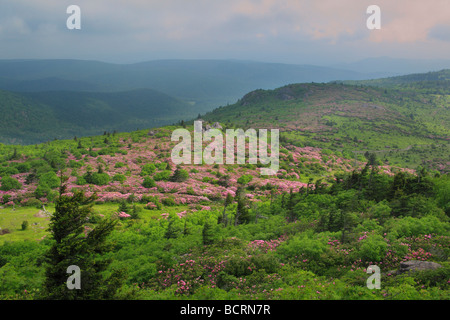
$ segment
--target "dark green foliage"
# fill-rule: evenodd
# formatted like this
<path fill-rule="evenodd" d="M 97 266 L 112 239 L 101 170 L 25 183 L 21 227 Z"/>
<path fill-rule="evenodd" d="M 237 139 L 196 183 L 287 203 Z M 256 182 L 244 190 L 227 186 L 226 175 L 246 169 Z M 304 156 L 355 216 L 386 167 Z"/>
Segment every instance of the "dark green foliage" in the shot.
<path fill-rule="evenodd" d="M 240 184 L 245 186 L 246 185 L 251 181 L 252 181 L 253 177 L 252 175 L 242 175 L 242 176 L 238 178 L 237 182 Z"/>
<path fill-rule="evenodd" d="M 1 186 L 0 185 L 0 190 L 3 191 L 17 190 L 22 188 L 22 185 L 18 180 L 11 177 L 5 176 L 0 180 Z"/>
<path fill-rule="evenodd" d="M 168 220 L 169 220 L 166 232 L 165 232 L 164 236 L 166 239 L 170 239 L 177 238 L 180 230 L 179 229 L 176 225 L 175 222 L 176 217 L 172 216 L 169 216 Z"/>
<path fill-rule="evenodd" d="M 173 182 L 182 182 L 186 181 L 189 177 L 189 174 L 187 170 L 179 168 L 177 168 L 174 172 L 170 179 Z"/>
<path fill-rule="evenodd" d="M 114 297 L 121 284 L 123 277 L 122 272 L 114 272 L 108 276 L 103 273 L 111 261 L 100 256 L 113 248 L 106 240 L 108 236 L 113 230 L 115 226 L 115 222 L 111 220 L 103 220 L 89 232 L 85 228 L 87 220 L 91 214 L 91 203 L 95 198 L 86 198 L 83 193 L 76 193 L 72 197 L 60 196 L 56 202 L 55 212 L 52 217 L 49 227 L 52 238 L 52 245 L 45 257 L 46 269 L 43 298 L 52 300 L 95 299 L 109 299 Z M 81 271 L 81 289 L 68 290 L 66 283 L 68 277 L 67 268 L 72 265 L 78 266 Z"/>
<path fill-rule="evenodd" d="M 129 214 L 130 213 L 130 209 L 126 201 L 124 200 L 123 200 L 119 203 L 118 212 L 124 212 Z"/>
<path fill-rule="evenodd" d="M 176 203 L 173 196 L 172 195 L 168 196 L 168 197 L 161 200 L 161 203 L 165 205 L 166 206 L 175 206 L 176 204 Z"/>
<path fill-rule="evenodd" d="M 24 173 L 29 172 L 31 168 L 31 164 L 28 162 L 25 162 L 21 163 L 17 163 L 15 166 L 19 172 L 20 173 Z"/>
<path fill-rule="evenodd" d="M 149 175 L 153 174 L 156 170 L 156 166 L 152 163 L 150 163 L 143 166 L 141 172 L 141 176 Z"/>
<path fill-rule="evenodd" d="M 19 172 L 19 170 L 15 167 L 0 167 L 0 176 L 3 177 L 11 175 L 18 174 Z"/>
<path fill-rule="evenodd" d="M 213 243 L 214 239 L 214 232 L 212 224 L 208 221 L 206 221 L 203 227 L 202 232 L 202 243 L 205 245 L 209 245 Z"/>
<path fill-rule="evenodd" d="M 115 181 L 121 182 L 122 183 L 126 181 L 126 176 L 122 174 L 116 174 L 114 175 L 112 180 Z"/>
<path fill-rule="evenodd" d="M 185 111 L 190 109 L 188 104 L 160 92 L 149 89 L 141 89 L 124 92 L 82 92 L 66 91 L 22 93 L 14 93 L 0 90 L 0 108 L 3 113 L 0 123 L 2 142 L 30 144 L 49 140 L 54 138 L 63 139 L 70 139 L 74 131 L 80 136 L 87 136 L 101 133 L 105 127 L 115 127 L 122 131 L 135 130 L 137 126 L 152 127 L 169 124 L 174 117 L 189 117 L 190 113 Z M 26 118 L 16 116 L 17 110 L 27 114 Z M 76 149 L 84 149 L 83 145 L 79 139 Z"/>
<path fill-rule="evenodd" d="M 23 231 L 27 230 L 29 226 L 29 222 L 25 220 L 25 221 L 22 222 L 21 226 L 21 230 Z"/>
<path fill-rule="evenodd" d="M 35 190 L 34 194 L 37 199 L 46 198 L 50 201 L 52 201 L 53 200 L 55 196 L 54 193 L 51 188 L 45 185 L 44 186 L 38 185 L 36 189 Z"/>
<path fill-rule="evenodd" d="M 82 178 L 84 179 L 85 183 L 97 185 L 101 186 L 102 185 L 107 185 L 109 182 L 111 178 L 110 177 L 107 173 L 103 172 L 101 173 L 97 172 L 93 173 L 91 171 L 87 171 L 85 175 L 84 174 Z M 83 184 L 83 179 L 82 181 L 81 179 L 80 184 Z"/>
<path fill-rule="evenodd" d="M 234 226 L 238 225 L 242 223 L 246 223 L 250 222 L 250 212 L 248 208 L 248 204 L 245 197 L 244 190 L 242 187 L 238 187 L 234 200 L 237 202 L 237 206 L 235 216 Z"/>
<path fill-rule="evenodd" d="M 162 171 L 161 171 L 154 174 L 153 179 L 156 181 L 168 181 L 170 178 L 172 174 L 172 171 L 166 170 Z"/>
<path fill-rule="evenodd" d="M 145 177 L 143 181 L 142 186 L 146 188 L 152 188 L 156 186 L 156 184 L 154 180 L 150 177 Z"/>
<path fill-rule="evenodd" d="M 51 189 L 57 188 L 60 184 L 60 180 L 56 173 L 54 171 L 50 171 L 40 176 L 39 181 L 39 185 L 45 187 L 45 186 L 50 188 Z"/>

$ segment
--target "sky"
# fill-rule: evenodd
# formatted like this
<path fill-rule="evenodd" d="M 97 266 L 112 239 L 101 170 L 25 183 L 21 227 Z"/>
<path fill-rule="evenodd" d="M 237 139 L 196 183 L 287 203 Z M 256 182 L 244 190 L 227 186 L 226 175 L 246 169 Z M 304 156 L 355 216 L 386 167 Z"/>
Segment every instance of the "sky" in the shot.
<path fill-rule="evenodd" d="M 450 0 L 238 0 L 26 0 L 0 0 L 0 59 L 84 59 L 120 63 L 128 63 L 160 59 L 233 59 L 302 64 L 331 65 L 384 56 L 394 58 L 419 59 L 450 59 Z M 78 5 L 81 10 L 81 30 L 69 30 L 65 24 L 70 15 L 65 11 L 69 5 Z M 381 10 L 381 30 L 369 30 L 365 24 L 370 15 L 366 12 L 368 5 L 378 5 Z"/>

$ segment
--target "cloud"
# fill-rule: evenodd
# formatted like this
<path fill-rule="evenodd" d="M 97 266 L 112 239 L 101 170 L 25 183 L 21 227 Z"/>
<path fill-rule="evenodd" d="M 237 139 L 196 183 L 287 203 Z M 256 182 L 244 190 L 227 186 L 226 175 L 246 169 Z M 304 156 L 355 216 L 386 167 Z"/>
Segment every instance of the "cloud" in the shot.
<path fill-rule="evenodd" d="M 188 52 L 195 56 L 228 57 L 232 58 L 267 57 L 272 53 L 273 61 L 280 57 L 290 57 L 291 62 L 301 57 L 333 56 L 338 52 L 341 56 L 370 55 L 369 46 L 378 44 L 380 52 L 385 48 L 395 48 L 395 52 L 399 54 L 416 46 L 416 51 L 420 53 L 419 47 L 427 43 L 430 50 L 442 51 L 439 42 L 448 42 L 447 29 L 450 24 L 450 7 L 447 0 L 429 0 L 425 2 L 417 0 L 322 0 L 318 1 L 308 0 L 140 0 L 45 0 L 38 1 L 17 0 L 2 0 L 0 7 L 0 39 L 3 47 L 0 58 L 5 57 L 11 58 L 38 53 L 42 55 L 84 57 L 101 59 L 107 56 L 128 57 L 135 55 L 161 58 L 171 53 L 180 57 Z M 82 31 L 70 31 L 64 26 L 67 18 L 66 7 L 75 3 L 81 7 L 82 21 Z M 366 27 L 366 7 L 375 3 L 382 8 L 382 30 L 369 31 Z M 442 56 L 448 56 L 450 52 L 442 52 Z"/>
<path fill-rule="evenodd" d="M 436 27 L 440 25 L 450 26 L 450 7 L 447 0 L 429 0 L 425 2 L 420 0 L 398 1 L 394 1 L 382 0 L 380 5 L 382 9 L 382 28 L 377 32 L 370 33 L 370 40 L 376 42 L 414 43 L 415 42 L 423 43 L 425 41 L 430 40 L 430 32 Z"/>
<path fill-rule="evenodd" d="M 433 39 L 437 39 L 442 41 L 449 42 L 450 44 L 450 25 L 437 25 L 431 29 L 429 33 L 429 37 Z"/>
<path fill-rule="evenodd" d="M 5 19 L 0 25 L 0 36 L 1 36 L 7 39 L 13 39 L 21 36 L 28 35 L 32 32 L 30 28 L 25 20 L 21 18 L 16 16 L 12 16 Z"/>

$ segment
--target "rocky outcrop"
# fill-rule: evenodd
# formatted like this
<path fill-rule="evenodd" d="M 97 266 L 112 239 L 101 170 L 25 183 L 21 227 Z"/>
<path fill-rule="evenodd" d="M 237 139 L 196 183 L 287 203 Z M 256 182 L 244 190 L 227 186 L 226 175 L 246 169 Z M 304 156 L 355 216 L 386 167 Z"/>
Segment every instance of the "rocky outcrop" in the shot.
<path fill-rule="evenodd" d="M 434 262 L 425 261 L 413 260 L 409 260 L 411 261 L 406 261 L 401 263 L 399 268 L 400 269 L 391 271 L 388 273 L 397 275 L 410 272 L 423 271 L 429 270 L 433 270 L 443 267 L 439 264 Z"/>

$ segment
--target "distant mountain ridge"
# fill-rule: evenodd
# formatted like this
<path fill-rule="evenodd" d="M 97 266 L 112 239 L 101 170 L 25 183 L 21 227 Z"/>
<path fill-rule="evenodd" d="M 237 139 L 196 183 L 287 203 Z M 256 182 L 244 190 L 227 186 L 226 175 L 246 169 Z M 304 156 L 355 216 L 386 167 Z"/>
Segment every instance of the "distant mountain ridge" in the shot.
<path fill-rule="evenodd" d="M 209 111 L 218 106 L 234 102 L 248 92 L 258 89 L 271 89 L 292 83 L 315 82 L 326 82 L 334 80 L 358 80 L 374 78 L 375 74 L 364 74 L 359 72 L 333 68 L 308 65 L 301 65 L 232 60 L 158 60 L 129 64 L 115 64 L 96 61 L 72 60 L 0 60 L 0 89 L 14 91 L 51 91 L 62 90 L 85 91 L 123 91 L 144 88 L 150 88 L 191 103 L 201 112 Z M 377 77 L 390 75 L 376 73 Z"/>
<path fill-rule="evenodd" d="M 340 83 L 358 85 L 375 86 L 379 87 L 392 88 L 413 89 L 422 91 L 427 90 L 431 93 L 446 93 L 450 92 L 450 69 L 443 69 L 443 70 L 431 72 L 411 74 L 400 76 L 368 80 L 358 80 L 336 81 L 336 83 Z"/>
<path fill-rule="evenodd" d="M 56 139 L 65 139 L 83 136 L 101 134 L 105 131 L 132 131 L 138 129 L 156 127 L 173 123 L 178 119 L 187 119 L 192 118 L 193 114 L 190 110 L 191 106 L 184 102 L 152 89 L 137 89 L 132 91 L 114 92 L 78 92 L 72 91 L 16 92 L 0 91 L 0 111 L 2 115 L 0 119 L 0 142 L 16 144 L 32 144 Z"/>
<path fill-rule="evenodd" d="M 330 65 L 330 67 L 341 69 L 357 71 L 363 73 L 373 73 L 380 72 L 380 75 L 375 78 L 378 78 L 388 76 L 394 76 L 419 73 L 425 73 L 431 71 L 438 71 L 444 69 L 450 69 L 450 59 L 407 59 L 384 57 L 377 57 L 373 58 L 367 58 L 359 61 L 348 63 L 343 63 Z M 382 75 L 382 73 L 389 73 L 389 75 Z"/>

